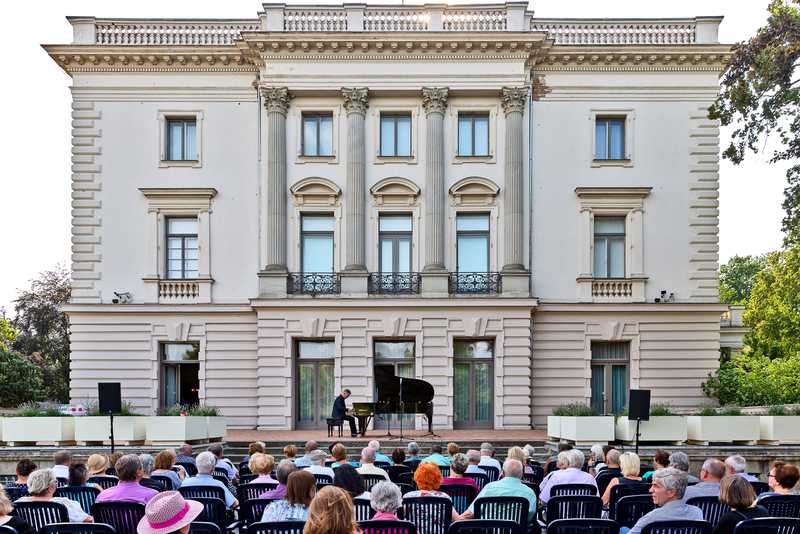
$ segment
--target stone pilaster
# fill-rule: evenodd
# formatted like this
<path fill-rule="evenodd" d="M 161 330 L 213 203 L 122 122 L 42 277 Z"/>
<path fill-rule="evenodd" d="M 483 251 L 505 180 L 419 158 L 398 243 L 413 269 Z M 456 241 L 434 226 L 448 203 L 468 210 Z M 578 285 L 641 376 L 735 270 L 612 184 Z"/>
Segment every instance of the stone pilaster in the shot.
<path fill-rule="evenodd" d="M 505 164 L 504 175 L 504 258 L 503 271 L 524 271 L 524 255 L 523 178 L 523 114 L 528 94 L 528 87 L 503 87 L 501 101 L 505 116 L 505 151 L 504 158 Z"/>
<path fill-rule="evenodd" d="M 263 87 L 261 93 L 267 113 L 267 158 L 265 195 L 266 199 L 266 210 L 264 214 L 266 243 L 264 271 L 287 271 L 286 251 L 287 215 L 287 193 L 286 118 L 291 96 L 286 87 Z"/>
<path fill-rule="evenodd" d="M 347 119 L 347 146 L 346 169 L 345 206 L 345 228 L 346 238 L 345 261 L 345 271 L 359 271 L 366 272 L 366 263 L 365 234 L 366 230 L 365 209 L 366 195 L 365 176 L 366 172 L 365 123 L 365 116 L 368 105 L 368 88 L 342 88 L 342 93 Z"/>
<path fill-rule="evenodd" d="M 426 118 L 426 158 L 424 202 L 425 208 L 426 233 L 425 246 L 425 272 L 445 271 L 445 219 L 446 197 L 445 174 L 444 133 L 444 116 L 446 109 L 449 90 L 445 87 L 424 87 L 422 91 L 422 97 Z"/>

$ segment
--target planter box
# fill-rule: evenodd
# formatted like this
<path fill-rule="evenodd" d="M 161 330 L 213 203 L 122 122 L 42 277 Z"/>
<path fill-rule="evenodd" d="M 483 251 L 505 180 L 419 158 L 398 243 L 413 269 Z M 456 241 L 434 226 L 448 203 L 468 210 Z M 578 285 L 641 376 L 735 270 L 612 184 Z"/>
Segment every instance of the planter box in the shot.
<path fill-rule="evenodd" d="M 212 441 L 222 440 L 225 436 L 227 428 L 226 418 L 221 416 L 207 416 L 207 438 Z"/>
<path fill-rule="evenodd" d="M 640 442 L 665 442 L 678 443 L 687 441 L 687 422 L 685 417 L 681 416 L 651 416 L 649 420 L 640 422 Z M 627 416 L 617 417 L 615 428 L 616 430 L 616 439 L 625 442 L 635 442 L 636 438 L 636 420 L 629 420 Z"/>
<path fill-rule="evenodd" d="M 760 437 L 760 416 L 687 416 L 687 432 L 689 441 L 704 444 L 712 442 L 728 443 L 733 442 L 746 442 L 754 445 Z"/>
<path fill-rule="evenodd" d="M 75 440 L 80 444 L 95 443 L 110 444 L 110 416 L 82 416 L 75 418 Z M 138 416 L 115 416 L 114 421 L 114 434 L 115 442 L 119 444 L 138 444 L 144 442 L 146 429 L 146 417 Z"/>
<path fill-rule="evenodd" d="M 183 443 L 202 442 L 208 440 L 208 427 L 207 416 L 150 416 L 145 418 L 146 422 L 146 442 L 155 445 L 179 445 Z"/>
<path fill-rule="evenodd" d="M 11 446 L 27 443 L 33 443 L 39 445 L 61 445 L 74 443 L 74 417 L 7 417 L 2 420 L 2 431 L 3 439 Z"/>
<path fill-rule="evenodd" d="M 760 441 L 769 444 L 779 444 L 800 443 L 800 416 L 763 416 L 759 416 L 760 422 Z"/>
<path fill-rule="evenodd" d="M 547 435 L 552 438 L 556 438 L 557 439 L 561 437 L 561 416 L 547 416 Z"/>
<path fill-rule="evenodd" d="M 587 445 L 597 443 L 607 443 L 614 440 L 614 416 L 596 416 L 578 417 L 562 416 L 560 419 L 560 439 L 574 442 L 579 445 Z"/>

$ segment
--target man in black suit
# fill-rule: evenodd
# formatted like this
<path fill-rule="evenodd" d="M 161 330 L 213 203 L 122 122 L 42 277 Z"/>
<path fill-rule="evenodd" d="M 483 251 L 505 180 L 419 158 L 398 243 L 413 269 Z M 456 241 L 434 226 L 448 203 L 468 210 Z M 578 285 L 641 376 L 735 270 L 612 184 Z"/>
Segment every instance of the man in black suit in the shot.
<path fill-rule="evenodd" d="M 351 391 L 348 389 L 344 389 L 339 396 L 335 399 L 331 415 L 331 418 L 343 420 L 348 422 L 350 427 L 352 437 L 358 437 L 358 431 L 356 425 L 356 420 L 353 416 L 349 414 L 344 401 L 351 395 Z"/>

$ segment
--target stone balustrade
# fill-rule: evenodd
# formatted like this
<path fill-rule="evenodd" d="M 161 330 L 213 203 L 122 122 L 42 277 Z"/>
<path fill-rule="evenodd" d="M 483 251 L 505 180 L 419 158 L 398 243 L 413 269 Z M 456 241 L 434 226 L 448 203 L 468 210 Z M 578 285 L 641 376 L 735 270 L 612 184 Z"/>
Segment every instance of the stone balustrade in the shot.
<path fill-rule="evenodd" d="M 103 45 L 127 45 L 131 46 L 154 45 L 208 45 L 212 46 L 231 45 L 236 40 L 240 38 L 241 32 L 261 30 L 259 20 L 213 21 L 193 21 L 189 20 L 171 21 L 154 21 L 96 20 L 95 25 L 95 43 Z"/>
<path fill-rule="evenodd" d="M 186 303 L 195 302 L 198 298 L 200 294 L 200 285 L 198 281 L 190 280 L 161 280 L 158 285 L 159 297 L 159 302 L 164 303 Z"/>
<path fill-rule="evenodd" d="M 695 19 L 652 20 L 599 20 L 531 19 L 530 30 L 547 32 L 549 37 L 554 40 L 556 45 L 689 45 L 699 42 L 696 36 L 697 23 Z"/>
<path fill-rule="evenodd" d="M 618 299 L 621 300 L 626 300 L 631 298 L 633 294 L 633 283 L 631 280 L 619 279 L 595 279 L 592 283 L 592 296 L 597 299 L 612 300 Z"/>

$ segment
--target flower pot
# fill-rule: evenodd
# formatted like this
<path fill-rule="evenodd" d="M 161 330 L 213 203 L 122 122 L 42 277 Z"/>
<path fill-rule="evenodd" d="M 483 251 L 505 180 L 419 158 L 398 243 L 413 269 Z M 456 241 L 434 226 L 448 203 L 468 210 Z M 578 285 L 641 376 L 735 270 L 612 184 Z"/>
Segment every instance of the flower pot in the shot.
<path fill-rule="evenodd" d="M 145 439 L 148 444 L 159 445 L 179 445 L 183 443 L 202 442 L 208 439 L 207 417 L 203 416 L 150 416 L 146 418 L 146 435 Z"/>
<path fill-rule="evenodd" d="M 561 416 L 548 416 L 547 421 L 547 435 L 551 438 L 557 439 L 560 438 L 561 432 Z"/>
<path fill-rule="evenodd" d="M 763 415 L 759 417 L 760 421 L 760 442 L 767 444 L 796 444 L 800 443 L 800 416 L 773 416 Z"/>
<path fill-rule="evenodd" d="M 82 416 L 75 418 L 75 441 L 81 445 L 90 444 L 110 444 L 110 416 Z M 139 416 L 115 416 L 114 421 L 114 435 L 115 443 L 122 445 L 143 443 L 145 439 L 146 427 L 146 418 Z"/>
<path fill-rule="evenodd" d="M 760 437 L 760 416 L 687 416 L 687 436 L 689 441 L 701 444 L 716 443 L 744 442 L 754 445 Z"/>
<path fill-rule="evenodd" d="M 2 420 L 2 433 L 3 439 L 10 446 L 33 443 L 39 445 L 61 445 L 74 443 L 74 417 L 7 417 Z"/>
<path fill-rule="evenodd" d="M 560 419 L 560 438 L 563 440 L 571 441 L 578 445 L 590 445 L 596 443 L 607 443 L 614 440 L 614 416 L 562 416 Z"/>
<path fill-rule="evenodd" d="M 685 417 L 681 416 L 651 416 L 649 420 L 640 422 L 640 442 L 663 442 L 678 443 L 687 441 L 687 422 Z M 625 442 L 635 442 L 636 438 L 636 420 L 631 420 L 626 416 L 622 416 L 617 418 L 615 429 L 616 439 Z"/>
<path fill-rule="evenodd" d="M 225 437 L 227 426 L 226 418 L 221 416 L 207 416 L 207 436 L 210 441 L 220 441 Z"/>

